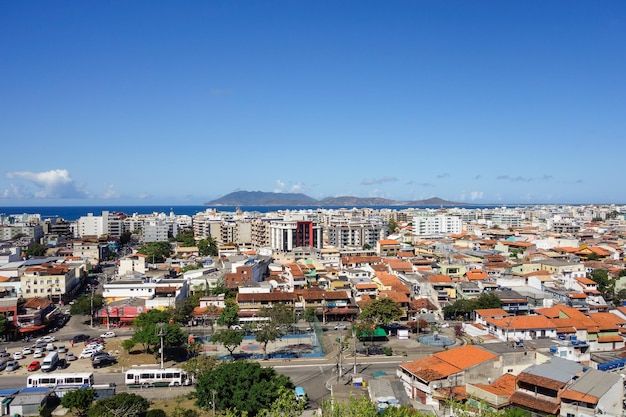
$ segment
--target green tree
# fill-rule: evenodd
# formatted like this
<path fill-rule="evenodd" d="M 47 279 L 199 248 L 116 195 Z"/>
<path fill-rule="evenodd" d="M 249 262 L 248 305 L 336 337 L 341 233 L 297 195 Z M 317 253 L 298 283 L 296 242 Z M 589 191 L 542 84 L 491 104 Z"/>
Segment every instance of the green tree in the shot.
<path fill-rule="evenodd" d="M 211 337 L 211 342 L 215 344 L 215 343 L 219 343 L 223 345 L 229 352 L 231 359 L 231 361 L 234 360 L 233 353 L 236 348 L 242 344 L 243 338 L 243 331 L 228 328 L 215 332 Z"/>
<path fill-rule="evenodd" d="M 280 387 L 278 394 L 278 398 L 271 404 L 270 408 L 261 410 L 258 415 L 262 417 L 294 417 L 301 416 L 303 413 L 306 405 L 305 401 L 297 401 L 294 394 L 294 390 L 286 387 Z"/>
<path fill-rule="evenodd" d="M 482 309 L 497 308 L 501 308 L 503 302 L 494 294 L 490 292 L 488 293 L 483 293 L 479 295 L 476 299 L 472 300 L 473 305 L 472 309 Z"/>
<path fill-rule="evenodd" d="M 194 237 L 194 233 L 193 230 L 189 229 L 185 229 L 178 233 L 174 239 L 177 242 L 181 243 L 183 247 L 184 246 L 187 247 L 191 247 L 196 246 L 196 241 Z"/>
<path fill-rule="evenodd" d="M 267 347 L 268 343 L 280 338 L 283 334 L 281 329 L 293 321 L 294 310 L 284 304 L 278 303 L 270 307 L 263 307 L 260 311 L 260 316 L 267 319 L 261 322 L 257 328 L 256 337 L 256 341 L 262 345 L 263 349 L 263 360 L 267 360 Z"/>
<path fill-rule="evenodd" d="M 70 306 L 70 311 L 71 315 L 92 315 L 92 295 L 83 295 L 77 299 L 75 303 Z M 103 306 L 103 297 L 99 295 L 93 295 L 93 313 L 99 309 Z"/>
<path fill-rule="evenodd" d="M 314 322 L 317 317 L 317 311 L 315 307 L 310 306 L 305 308 L 304 313 L 304 317 L 307 322 Z"/>
<path fill-rule="evenodd" d="M 136 344 L 142 344 L 144 352 L 157 352 L 160 347 L 161 338 L 158 335 L 161 330 L 164 334 L 163 338 L 164 354 L 174 348 L 182 347 L 188 340 L 187 336 L 178 324 L 174 324 L 170 319 L 169 312 L 155 309 L 150 310 L 141 314 L 134 319 L 132 325 L 134 332 L 133 336 L 127 341 L 122 342 L 125 349 L 129 346 L 133 346 Z"/>
<path fill-rule="evenodd" d="M 242 361 L 222 363 L 215 369 L 199 376 L 196 388 L 196 405 L 205 410 L 210 410 L 212 406 L 211 401 L 215 397 L 217 410 L 236 410 L 240 412 L 246 412 L 251 416 L 255 416 L 263 410 L 270 410 L 273 403 L 281 396 L 281 388 L 293 390 L 294 386 L 288 377 L 278 374 L 272 367 L 263 367 L 256 362 Z"/>
<path fill-rule="evenodd" d="M 403 313 L 402 310 L 396 302 L 389 298 L 384 298 L 382 299 L 376 299 L 365 304 L 359 316 L 360 319 L 373 319 L 378 324 L 384 325 L 400 319 Z"/>
<path fill-rule="evenodd" d="M 387 226 L 388 226 L 388 233 L 390 234 L 394 234 L 398 229 L 398 223 L 393 219 L 389 219 Z"/>
<path fill-rule="evenodd" d="M 96 393 L 94 389 L 89 388 L 87 389 L 82 389 L 72 390 L 65 392 L 61 400 L 61 405 L 80 417 L 86 416 L 93 402 L 96 397 Z"/>
<path fill-rule="evenodd" d="M 99 400 L 93 404 L 88 413 L 88 417 L 144 417 L 150 405 L 149 401 L 141 396 L 134 394 L 122 392 L 117 394 L 110 398 Z"/>
<path fill-rule="evenodd" d="M 222 312 L 217 321 L 219 325 L 231 326 L 239 323 L 239 319 L 238 315 L 239 307 L 234 299 L 226 299 L 224 309 L 223 307 Z"/>
<path fill-rule="evenodd" d="M 0 313 L 0 336 L 4 336 L 8 333 L 9 327 L 9 322 L 7 318 L 6 317 L 5 313 Z"/>
<path fill-rule="evenodd" d="M 39 243 L 33 242 L 28 247 L 25 252 L 26 257 L 33 257 L 44 256 L 46 253 L 47 248 Z"/>
<path fill-rule="evenodd" d="M 158 263 L 164 262 L 167 258 L 171 256 L 172 252 L 171 246 L 169 242 L 153 242 L 142 245 L 136 252 L 147 256 L 149 262 Z"/>
<path fill-rule="evenodd" d="M 619 303 L 626 299 L 626 289 L 620 289 L 615 295 L 615 300 Z"/>
<path fill-rule="evenodd" d="M 216 240 L 210 236 L 208 238 L 200 240 L 197 245 L 199 252 L 200 256 L 217 256 L 219 252 Z"/>
<path fill-rule="evenodd" d="M 608 270 L 603 269 L 595 269 L 591 272 L 590 277 L 597 285 L 598 290 L 604 295 L 611 294 L 611 296 L 614 291 L 614 281 L 609 278 Z"/>
<path fill-rule="evenodd" d="M 123 246 L 128 244 L 129 243 L 130 243 L 132 236 L 132 232 L 130 231 L 126 231 L 120 234 L 120 244 Z"/>
<path fill-rule="evenodd" d="M 186 361 L 181 364 L 181 368 L 185 370 L 192 377 L 197 380 L 199 376 L 213 370 L 218 365 L 219 361 L 216 357 L 212 356 L 198 355 Z"/>

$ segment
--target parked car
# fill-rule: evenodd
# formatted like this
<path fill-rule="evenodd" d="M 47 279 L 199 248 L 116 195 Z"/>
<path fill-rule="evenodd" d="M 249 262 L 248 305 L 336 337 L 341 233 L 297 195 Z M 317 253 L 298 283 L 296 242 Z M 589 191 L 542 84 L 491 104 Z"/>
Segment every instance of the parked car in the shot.
<path fill-rule="evenodd" d="M 109 366 L 117 362 L 116 358 L 112 356 L 107 353 L 107 354 L 103 355 L 99 354 L 92 357 L 92 364 L 93 368 L 98 368 L 106 366 Z"/>
<path fill-rule="evenodd" d="M 80 359 L 86 358 L 90 358 L 95 354 L 100 352 L 104 349 L 103 348 L 99 349 L 99 350 L 95 348 L 93 349 L 84 349 L 78 357 Z"/>
<path fill-rule="evenodd" d="M 5 360 L 0 360 L 0 371 L 2 371 L 6 368 L 7 364 L 7 361 Z"/>
<path fill-rule="evenodd" d="M 64 345 L 59 345 L 57 349 L 58 353 L 66 353 L 68 350 L 66 346 Z"/>
<path fill-rule="evenodd" d="M 43 358 L 45 355 L 45 350 L 42 348 L 36 348 L 34 352 L 33 353 L 33 358 Z"/>
<path fill-rule="evenodd" d="M 67 354 L 66 352 L 65 359 L 67 361 L 73 361 L 77 360 L 77 358 L 72 352 L 68 352 Z"/>
<path fill-rule="evenodd" d="M 28 355 L 33 353 L 33 351 L 31 347 L 25 346 L 27 347 L 23 347 L 22 352 L 23 355 Z"/>
<path fill-rule="evenodd" d="M 232 325 L 231 324 L 230 329 L 237 330 L 243 330 L 243 327 L 239 325 Z"/>
<path fill-rule="evenodd" d="M 53 336 L 47 335 L 36 340 L 36 343 L 41 343 L 39 342 L 48 343 L 55 342 L 56 340 L 57 339 Z"/>
<path fill-rule="evenodd" d="M 91 337 L 91 336 L 84 334 L 77 334 L 70 339 L 70 341 L 73 341 L 74 343 L 78 343 L 86 341 L 90 339 Z"/>
<path fill-rule="evenodd" d="M 105 350 L 104 349 L 104 344 L 98 343 L 91 343 L 87 345 L 85 345 L 84 349 L 99 349 L 99 351 Z"/>
<path fill-rule="evenodd" d="M 19 360 L 24 359 L 24 354 L 20 351 L 16 351 L 15 353 L 14 351 L 13 358 L 15 360 Z"/>
<path fill-rule="evenodd" d="M 104 333 L 99 336 L 104 339 L 109 338 L 115 337 L 116 336 L 115 332 L 111 331 L 108 331 Z"/>
<path fill-rule="evenodd" d="M 343 330 L 347 329 L 347 326 L 345 324 L 341 323 L 334 326 L 335 331 L 336 330 Z"/>
<path fill-rule="evenodd" d="M 442 328 L 446 328 L 450 327 L 449 323 L 445 322 L 443 323 L 441 323 L 440 326 Z"/>
<path fill-rule="evenodd" d="M 98 344 L 104 344 L 105 342 L 105 340 L 99 337 L 93 337 L 95 338 L 91 338 L 84 342 L 84 345 L 87 346 L 91 344 L 97 343 Z"/>
<path fill-rule="evenodd" d="M 38 370 L 41 368 L 41 364 L 40 361 L 36 360 L 30 363 L 27 369 L 29 372 L 33 372 Z"/>
<path fill-rule="evenodd" d="M 48 343 L 46 346 L 46 351 L 50 352 L 56 350 L 56 346 L 52 343 Z"/>
<path fill-rule="evenodd" d="M 7 370 L 5 371 L 13 371 L 17 370 L 20 366 L 19 362 L 16 360 L 12 360 L 8 362 L 5 369 Z"/>
<path fill-rule="evenodd" d="M 6 349 L 1 352 L 0 353 L 0 359 L 3 360 L 8 360 L 11 356 L 9 352 L 8 352 Z"/>

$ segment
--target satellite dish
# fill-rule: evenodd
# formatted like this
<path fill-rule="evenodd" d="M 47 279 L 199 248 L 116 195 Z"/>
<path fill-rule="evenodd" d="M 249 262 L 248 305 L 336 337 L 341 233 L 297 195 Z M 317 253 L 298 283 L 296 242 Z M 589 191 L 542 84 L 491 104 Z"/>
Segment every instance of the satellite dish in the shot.
<path fill-rule="evenodd" d="M 278 286 L 278 282 L 275 280 L 270 280 L 269 282 L 272 287 L 273 288 L 277 288 Z"/>

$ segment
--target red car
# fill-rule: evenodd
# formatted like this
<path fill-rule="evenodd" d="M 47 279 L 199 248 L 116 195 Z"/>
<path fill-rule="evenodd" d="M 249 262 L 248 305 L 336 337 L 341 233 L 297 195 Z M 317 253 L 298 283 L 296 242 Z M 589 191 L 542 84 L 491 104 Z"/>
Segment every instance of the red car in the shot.
<path fill-rule="evenodd" d="M 27 370 L 32 372 L 35 371 L 39 370 L 41 368 L 41 364 L 39 361 L 35 360 L 30 363 L 27 369 Z"/>
<path fill-rule="evenodd" d="M 106 341 L 102 338 L 94 337 L 84 342 L 85 347 L 86 346 L 92 343 L 97 343 L 104 344 L 105 342 Z"/>

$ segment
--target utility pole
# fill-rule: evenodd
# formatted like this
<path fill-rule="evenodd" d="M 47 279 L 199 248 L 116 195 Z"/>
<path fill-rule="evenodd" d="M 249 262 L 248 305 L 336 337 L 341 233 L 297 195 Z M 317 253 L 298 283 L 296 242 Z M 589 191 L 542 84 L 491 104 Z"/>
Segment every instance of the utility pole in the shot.
<path fill-rule="evenodd" d="M 163 329 L 164 323 L 160 323 L 156 326 L 158 326 L 158 331 L 157 336 L 160 337 L 160 357 L 161 355 L 160 364 L 160 368 L 164 370 L 164 344 L 163 340 L 165 335 L 165 333 Z"/>
<path fill-rule="evenodd" d="M 353 375 L 356 375 L 357 371 L 357 342 L 356 331 L 353 325 L 352 332 L 352 333 L 354 341 L 354 350 L 353 352 L 354 356 Z"/>
<path fill-rule="evenodd" d="M 213 417 L 217 416 L 216 415 L 216 404 L 215 402 L 216 390 L 214 389 L 211 390 L 212 396 L 212 405 Z"/>

